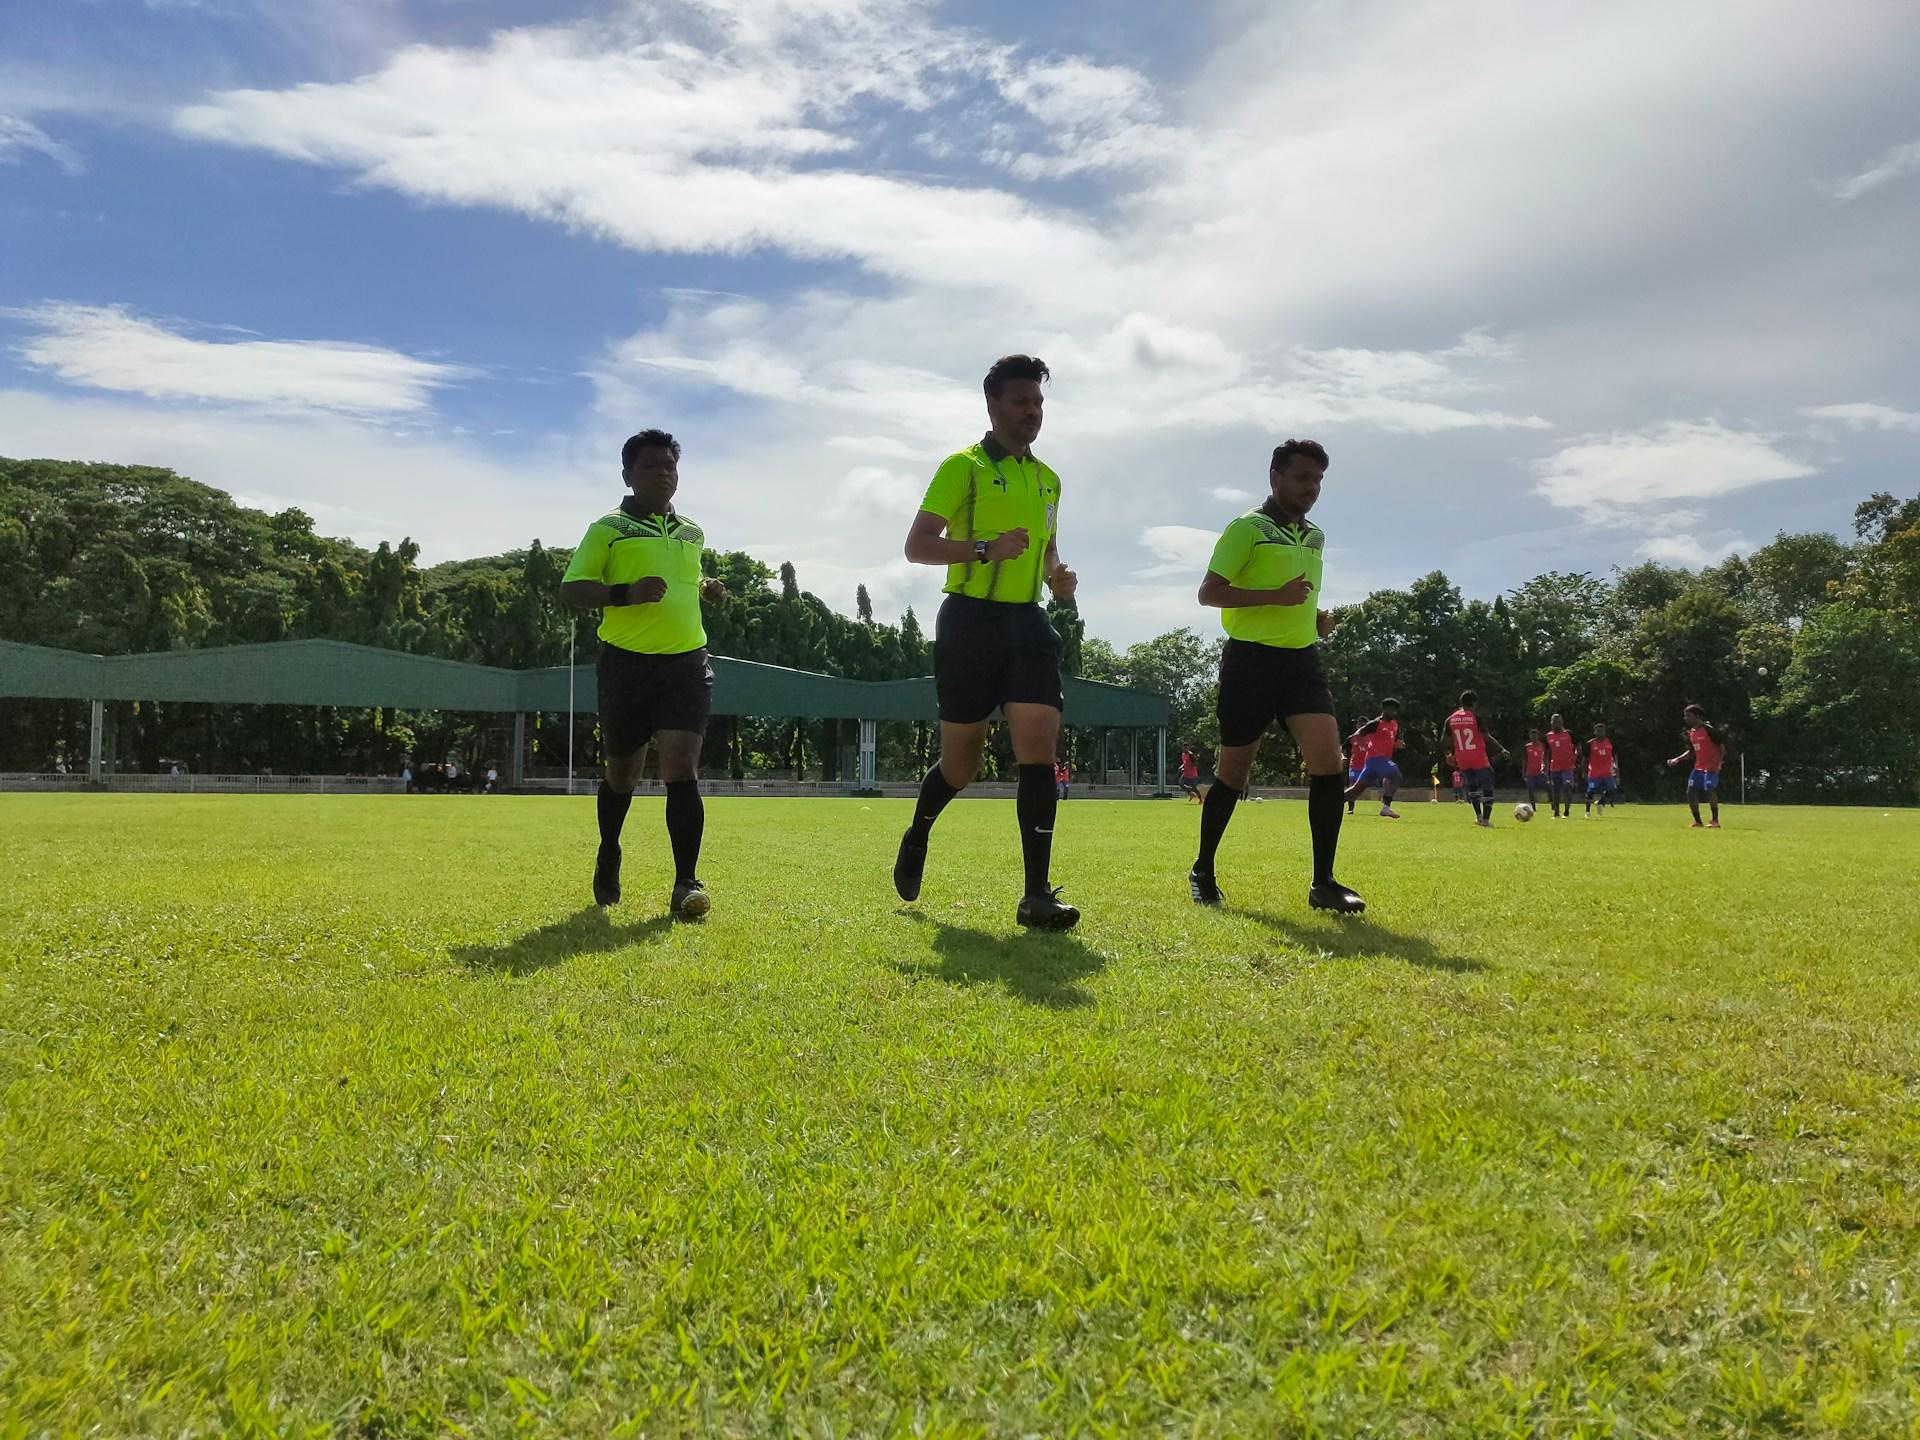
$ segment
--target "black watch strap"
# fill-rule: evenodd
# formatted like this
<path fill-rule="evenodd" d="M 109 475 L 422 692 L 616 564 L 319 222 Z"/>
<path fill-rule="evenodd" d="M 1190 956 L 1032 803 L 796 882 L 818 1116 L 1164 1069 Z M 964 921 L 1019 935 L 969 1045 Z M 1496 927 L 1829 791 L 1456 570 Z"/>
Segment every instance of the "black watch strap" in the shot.
<path fill-rule="evenodd" d="M 607 605 L 612 606 L 623 606 L 629 603 L 630 584 L 626 583 L 608 585 Z"/>

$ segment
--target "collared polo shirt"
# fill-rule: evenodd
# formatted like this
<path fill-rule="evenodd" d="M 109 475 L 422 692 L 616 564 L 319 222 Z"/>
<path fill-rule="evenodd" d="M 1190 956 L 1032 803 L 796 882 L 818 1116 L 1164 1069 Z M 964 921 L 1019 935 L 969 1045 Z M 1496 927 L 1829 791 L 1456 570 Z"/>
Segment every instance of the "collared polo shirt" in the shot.
<path fill-rule="evenodd" d="M 1318 643 L 1317 614 L 1323 567 L 1324 533 L 1307 520 L 1287 525 L 1273 519 L 1264 509 L 1254 508 L 1230 522 L 1217 543 L 1207 568 L 1238 588 L 1260 590 L 1277 589 L 1304 574 L 1313 586 L 1305 600 L 1293 606 L 1270 605 L 1222 609 L 1222 626 L 1231 638 L 1282 648 L 1304 648 Z"/>
<path fill-rule="evenodd" d="M 676 513 L 645 513 L 631 497 L 593 523 L 573 554 L 563 580 L 592 579 L 612 586 L 657 576 L 666 580 L 666 593 L 659 602 L 606 607 L 597 632 L 603 642 L 632 652 L 676 655 L 701 648 L 707 643 L 700 606 L 701 562 L 705 536 L 697 525 Z"/>
<path fill-rule="evenodd" d="M 1034 457 L 1022 458 L 1008 451 L 989 433 L 981 442 L 947 458 L 936 471 L 919 509 L 945 518 L 949 538 L 968 541 L 991 540 L 1012 529 L 1027 528 L 1029 547 L 1017 558 L 982 564 L 974 560 L 949 566 L 944 592 L 1012 603 L 1031 604 L 1039 601 L 1045 556 L 1055 534 L 1061 481 L 1052 469 Z"/>

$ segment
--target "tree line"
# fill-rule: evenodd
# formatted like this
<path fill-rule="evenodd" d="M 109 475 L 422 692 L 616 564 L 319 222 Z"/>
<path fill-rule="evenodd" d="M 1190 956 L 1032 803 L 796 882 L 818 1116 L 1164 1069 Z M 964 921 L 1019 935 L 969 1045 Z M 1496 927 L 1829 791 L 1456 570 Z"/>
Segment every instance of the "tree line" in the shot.
<path fill-rule="evenodd" d="M 1491 600 L 1467 599 L 1440 571 L 1342 608 L 1325 652 L 1343 722 L 1367 717 L 1386 694 L 1400 698 L 1414 734 L 1403 764 L 1422 774 L 1435 757 L 1439 724 L 1465 686 L 1477 690 L 1488 729 L 1517 750 L 1529 724 L 1558 709 L 1579 732 L 1604 719 L 1615 733 L 1628 793 L 1656 793 L 1660 761 L 1676 749 L 1681 707 L 1696 700 L 1729 727 L 1762 794 L 1793 799 L 1915 796 L 1920 732 L 1920 502 L 1879 494 L 1859 505 L 1850 541 L 1823 534 L 1783 535 L 1752 553 L 1697 572 L 1647 562 L 1606 576 L 1549 572 Z M 582 665 L 598 653 L 592 625 L 557 600 L 568 552 L 540 546 L 422 568 L 414 541 L 368 548 L 317 533 L 311 516 L 293 507 L 271 515 L 166 469 L 96 463 L 0 459 L 0 637 L 110 655 L 321 637 L 517 669 L 566 663 L 570 640 Z M 117 706 L 118 753 L 128 767 L 151 770 L 174 759 L 196 770 L 392 773 L 403 754 L 482 765 L 505 754 L 511 722 L 503 717 L 354 709 L 147 703 Z M 706 619 L 713 651 L 737 658 L 873 681 L 929 674 L 930 640 L 910 608 L 896 625 L 876 621 L 863 586 L 848 616 L 802 588 L 790 562 L 774 569 L 741 552 L 710 552 L 704 564 L 729 590 Z M 1089 634 L 1075 605 L 1050 604 L 1067 673 L 1152 689 L 1172 703 L 1172 740 L 1211 756 L 1218 641 L 1183 627 L 1121 649 Z M 853 739 L 851 723 L 770 717 L 714 722 L 705 759 L 709 772 L 840 777 Z M 0 702 L 0 768 L 34 770 L 85 763 L 86 707 L 71 702 Z M 905 777 L 929 762 L 935 740 L 930 725 L 882 725 L 880 774 Z M 565 716 L 541 716 L 532 733 L 530 764 L 550 769 L 565 762 Z M 1258 779 L 1291 779 L 1298 761 L 1284 740 L 1268 745 Z M 1071 726 L 1068 756 L 1082 772 L 1099 764 L 1099 736 Z M 595 756 L 591 716 L 572 738 L 583 763 Z M 1012 764 L 1001 736 L 986 761 L 994 772 Z"/>

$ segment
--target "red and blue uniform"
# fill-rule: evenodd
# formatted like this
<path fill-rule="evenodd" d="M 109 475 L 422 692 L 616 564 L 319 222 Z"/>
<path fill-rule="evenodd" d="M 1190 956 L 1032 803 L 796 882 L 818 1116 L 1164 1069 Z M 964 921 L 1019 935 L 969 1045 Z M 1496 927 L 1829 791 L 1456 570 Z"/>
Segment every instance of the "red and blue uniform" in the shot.
<path fill-rule="evenodd" d="M 1537 792 L 1546 790 L 1549 784 L 1546 774 L 1547 747 L 1543 741 L 1530 741 L 1525 745 L 1524 780 L 1530 801 L 1534 798 Z"/>
<path fill-rule="evenodd" d="M 1617 780 L 1613 745 L 1611 739 L 1597 739 L 1589 740 L 1587 747 L 1588 765 L 1588 779 L 1586 789 L 1588 795 L 1617 793 Z"/>
<path fill-rule="evenodd" d="M 1693 766 L 1688 782 L 1690 790 L 1717 791 L 1725 752 L 1723 747 L 1715 738 L 1709 726 L 1701 725 L 1690 728 L 1688 738 L 1693 754 Z"/>
<path fill-rule="evenodd" d="M 1545 733 L 1549 755 L 1549 768 L 1552 784 L 1557 787 L 1574 785 L 1576 777 L 1576 742 L 1570 730 L 1549 730 Z"/>
<path fill-rule="evenodd" d="M 1382 719 L 1369 731 L 1356 740 L 1350 764 L 1349 784 L 1358 783 L 1363 780 L 1374 782 L 1401 778 L 1401 771 L 1392 757 L 1398 747 L 1397 740 L 1400 724 L 1398 720 Z"/>
<path fill-rule="evenodd" d="M 1475 714 L 1463 708 L 1452 713 L 1445 722 L 1452 744 L 1454 765 L 1464 777 L 1464 787 L 1470 796 L 1479 795 L 1491 800 L 1494 789 L 1494 775 L 1485 735 Z"/>

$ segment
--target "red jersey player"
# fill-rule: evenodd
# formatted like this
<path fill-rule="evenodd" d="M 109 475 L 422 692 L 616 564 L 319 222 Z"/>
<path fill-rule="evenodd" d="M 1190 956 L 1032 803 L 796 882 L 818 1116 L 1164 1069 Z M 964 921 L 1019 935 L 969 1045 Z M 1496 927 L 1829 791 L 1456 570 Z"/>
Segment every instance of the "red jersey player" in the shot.
<path fill-rule="evenodd" d="M 1604 811 L 1617 791 L 1617 772 L 1613 742 L 1608 738 L 1605 725 L 1597 722 L 1593 728 L 1593 737 L 1586 746 L 1587 756 L 1586 813 L 1590 818 L 1597 815 L 1604 817 Z M 1595 810 L 1596 796 L 1599 802 L 1599 810 Z"/>
<path fill-rule="evenodd" d="M 1548 772 L 1551 785 L 1552 812 L 1556 819 L 1570 816 L 1572 795 L 1577 781 L 1577 743 L 1560 713 L 1553 713 L 1544 739 L 1548 749 Z"/>
<path fill-rule="evenodd" d="M 1523 780 L 1529 803 L 1536 806 L 1541 793 L 1550 793 L 1550 786 L 1546 771 L 1547 747 L 1541 728 L 1536 725 L 1529 728 L 1528 741 L 1524 748 Z"/>
<path fill-rule="evenodd" d="M 1503 756 L 1510 754 L 1500 742 L 1485 731 L 1473 709 L 1477 696 L 1473 690 L 1462 692 L 1459 708 L 1448 717 L 1445 728 L 1451 763 L 1464 778 L 1464 788 L 1476 814 L 1476 823 L 1483 828 L 1491 828 L 1494 786 L 1494 776 L 1489 748 Z"/>
<path fill-rule="evenodd" d="M 1700 800 L 1703 795 L 1709 799 L 1711 818 L 1707 828 L 1720 828 L 1718 791 L 1721 771 L 1727 748 L 1725 735 L 1708 721 L 1703 708 L 1695 704 L 1686 707 L 1683 713 L 1687 725 L 1686 736 L 1688 748 L 1668 761 L 1669 767 L 1674 768 L 1691 758 L 1692 763 L 1687 792 L 1693 828 L 1701 828 Z"/>
<path fill-rule="evenodd" d="M 1349 782 L 1345 794 L 1350 814 L 1355 802 L 1371 785 L 1378 784 L 1382 795 L 1380 814 L 1383 818 L 1400 818 L 1391 805 L 1402 776 L 1393 756 L 1400 747 L 1399 701 L 1390 697 L 1383 700 L 1381 714 L 1357 728 L 1349 738 L 1350 763 Z"/>

